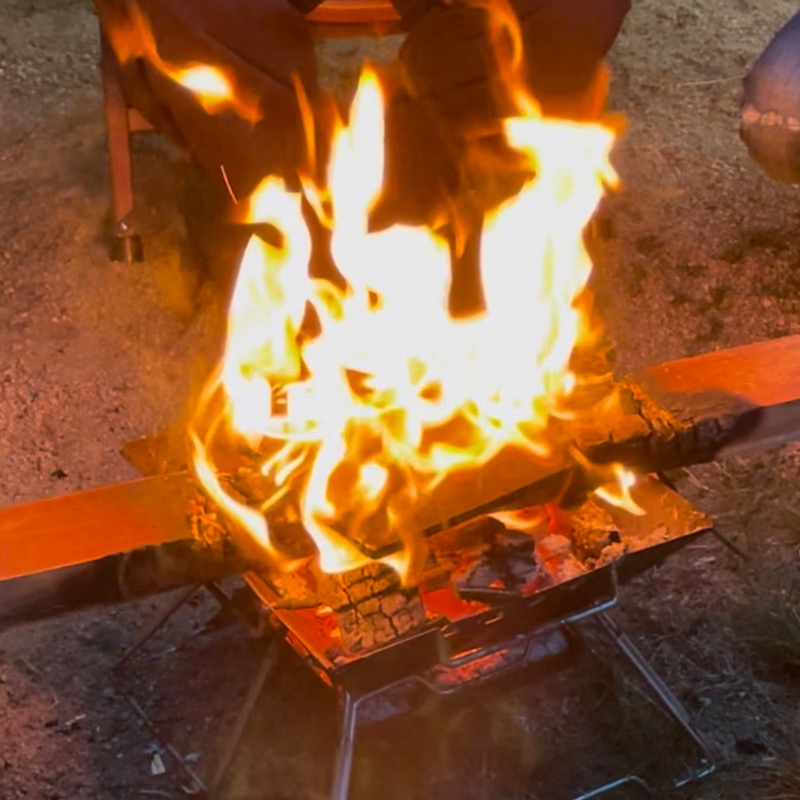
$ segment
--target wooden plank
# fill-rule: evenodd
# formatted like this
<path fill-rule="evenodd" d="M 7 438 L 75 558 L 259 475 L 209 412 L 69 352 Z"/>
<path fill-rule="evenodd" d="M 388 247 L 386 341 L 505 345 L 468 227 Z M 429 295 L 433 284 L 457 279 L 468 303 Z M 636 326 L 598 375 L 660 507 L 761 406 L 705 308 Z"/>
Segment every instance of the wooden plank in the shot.
<path fill-rule="evenodd" d="M 187 472 L 123 482 L 71 494 L 0 509 L 0 580 L 95 560 L 105 556 L 190 537 L 190 528 L 187 519 L 187 502 L 197 491 L 195 482 Z"/>
<path fill-rule="evenodd" d="M 597 461 L 617 460 L 649 470 L 659 470 L 699 463 L 800 439 L 800 336 L 791 336 L 700 355 L 646 368 L 632 375 L 617 386 L 622 413 L 584 426 L 577 436 L 579 447 Z"/>
<path fill-rule="evenodd" d="M 739 420 L 713 454 L 714 458 L 793 441 L 800 435 L 800 334 L 706 354 L 645 369 L 635 377 L 656 402 L 679 418 L 696 425 L 702 414 L 726 414 L 729 421 Z"/>
<path fill-rule="evenodd" d="M 800 439 L 800 335 L 722 350 L 652 366 L 628 376 L 616 385 L 614 402 L 607 404 L 607 413 L 599 413 L 590 405 L 570 424 L 573 442 L 591 461 L 600 464 L 619 462 L 649 473 L 694 464 Z M 428 532 L 463 521 L 479 513 L 526 507 L 585 486 L 588 481 L 602 480 L 602 471 L 596 476 L 578 474 L 566 458 L 544 465 L 517 451 L 502 455 L 480 470 L 454 475 L 422 501 L 416 517 L 420 527 Z"/>
<path fill-rule="evenodd" d="M 618 383 L 616 409 L 601 414 L 587 407 L 585 423 L 577 423 L 576 444 L 595 461 L 620 461 L 650 472 L 705 461 L 744 449 L 800 439 L 800 335 L 702 355 L 646 369 Z M 186 503 L 198 492 L 191 474 L 179 472 L 119 484 L 0 510 L 0 580 L 74 564 L 191 536 Z M 427 495 L 416 510 L 417 527 L 429 533 L 481 513 L 536 504 L 565 491 L 580 474 L 566 458 L 545 465 L 518 451 L 507 451 L 482 468 L 452 476 Z M 392 538 L 361 545 L 372 554 L 395 546 Z M 161 463 L 174 463 L 167 456 Z"/>
<path fill-rule="evenodd" d="M 243 558 L 232 548 L 212 547 L 184 538 L 178 541 L 157 544 L 80 563 L 0 581 L 0 631 L 10 626 L 102 604 L 120 603 L 169 591 L 184 586 L 198 586 L 234 574 L 240 574 L 253 567 L 254 563 Z"/>
<path fill-rule="evenodd" d="M 754 406 L 773 407 L 788 403 L 796 403 L 800 397 L 800 334 L 727 349 L 720 350 L 649 367 L 633 375 L 644 384 L 664 392 L 678 393 L 684 397 L 706 390 L 743 398 Z"/>

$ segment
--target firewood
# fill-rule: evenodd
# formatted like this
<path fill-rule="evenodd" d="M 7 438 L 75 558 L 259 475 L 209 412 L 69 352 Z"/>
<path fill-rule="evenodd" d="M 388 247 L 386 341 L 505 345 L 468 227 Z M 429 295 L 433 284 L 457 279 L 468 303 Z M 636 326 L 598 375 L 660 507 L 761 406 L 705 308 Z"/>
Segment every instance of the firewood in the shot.
<path fill-rule="evenodd" d="M 571 444 L 593 464 L 621 463 L 648 473 L 695 464 L 791 442 L 800 438 L 800 334 L 705 354 L 642 369 L 619 381 L 600 407 L 587 406 L 584 415 L 570 423 Z M 471 472 L 458 477 L 465 489 L 460 502 L 446 498 L 439 500 L 439 513 L 456 522 L 469 517 L 468 506 L 480 513 L 531 506 L 557 493 L 603 481 L 603 471 L 587 475 L 570 467 L 569 463 L 533 464 L 517 455 L 517 472 L 509 465 L 507 474 L 494 473 L 492 462 L 470 479 Z"/>
<path fill-rule="evenodd" d="M 411 587 L 403 588 L 398 573 L 377 561 L 363 567 L 338 574 L 319 573 L 316 577 L 316 591 L 320 601 L 330 607 L 338 627 L 338 645 L 347 653 L 363 652 L 382 645 L 421 626 L 425 621 L 425 611 L 418 591 Z"/>
<path fill-rule="evenodd" d="M 188 538 L 186 505 L 197 493 L 196 483 L 185 472 L 117 483 L 93 489 L 6 508 L 0 509 L 0 580 L 95 560 L 110 555 Z"/>
<path fill-rule="evenodd" d="M 592 461 L 628 463 L 644 471 L 655 471 L 712 460 L 736 452 L 796 440 L 800 435 L 800 336 L 791 336 L 650 367 L 620 381 L 609 403 L 574 422 L 572 444 Z M 194 477 L 186 472 L 145 478 L 0 510 L 0 580 L 84 562 L 142 547 L 192 537 L 186 504 L 199 492 Z M 602 482 L 603 474 L 583 471 L 566 455 L 544 463 L 519 450 L 506 450 L 479 469 L 453 474 L 425 496 L 416 510 L 416 527 L 428 534 L 492 511 L 521 508 L 562 496 L 577 486 Z M 384 541 L 359 543 L 372 556 L 397 546 L 390 535 Z"/>
<path fill-rule="evenodd" d="M 625 397 L 626 411 L 591 433 L 584 430 L 578 444 L 596 461 L 618 461 L 655 471 L 709 461 L 729 455 L 794 441 L 800 434 L 800 336 L 791 336 L 696 356 L 644 369 L 627 378 L 619 388 L 620 395 Z"/>
<path fill-rule="evenodd" d="M 385 644 L 420 627 L 426 620 L 425 610 L 421 599 L 416 591 L 410 590 L 402 592 L 398 590 L 379 597 L 370 598 L 359 604 L 334 612 L 340 634 L 339 643 L 345 653 L 356 653 L 368 651 Z M 337 654 L 333 652 L 334 661 Z"/>
<path fill-rule="evenodd" d="M 186 586 L 203 584 L 246 571 L 254 564 L 242 557 L 240 552 L 230 546 L 207 546 L 199 542 L 185 538 L 179 541 L 163 543 L 47 571 L 0 581 L 0 631 L 11 625 L 74 611 L 93 606 L 125 602 Z"/>

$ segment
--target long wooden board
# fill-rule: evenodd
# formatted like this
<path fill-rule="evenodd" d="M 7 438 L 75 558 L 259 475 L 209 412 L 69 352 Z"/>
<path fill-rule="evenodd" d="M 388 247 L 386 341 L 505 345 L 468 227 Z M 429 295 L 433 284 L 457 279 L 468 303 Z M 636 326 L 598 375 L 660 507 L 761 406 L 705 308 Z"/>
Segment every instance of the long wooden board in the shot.
<path fill-rule="evenodd" d="M 694 464 L 800 439 L 800 336 L 792 336 L 709 353 L 652 366 L 631 375 L 617 383 L 615 402 L 607 404 L 605 413 L 585 413 L 585 420 L 574 423 L 573 442 L 593 463 L 619 462 L 649 473 Z M 568 490 L 572 481 L 580 478 L 566 460 L 548 465 L 532 462 L 520 453 L 508 453 L 479 471 L 454 475 L 443 491 L 433 492 L 421 505 L 417 520 L 423 530 L 462 520 L 477 512 L 526 507 Z M 602 480 L 603 470 L 589 480 Z"/>
<path fill-rule="evenodd" d="M 186 518 L 187 502 L 196 492 L 196 485 L 186 472 L 122 482 L 61 496 L 0 509 L 0 580 L 95 560 L 113 554 L 186 538 L 189 532 Z"/>
<path fill-rule="evenodd" d="M 695 424 L 704 417 L 713 418 L 726 414 L 731 433 L 720 442 L 714 457 L 785 443 L 796 439 L 800 430 L 800 336 L 792 336 L 737 348 L 717 351 L 648 368 L 635 377 L 654 400 L 681 417 L 686 424 Z"/>
<path fill-rule="evenodd" d="M 617 414 L 599 416 L 578 430 L 577 445 L 597 461 L 621 461 L 651 471 L 706 461 L 747 448 L 772 445 L 800 438 L 800 336 L 791 336 L 650 367 L 620 383 L 620 410 Z M 197 490 L 191 475 L 181 472 L 126 482 L 0 510 L 0 580 L 71 565 L 164 542 L 176 541 L 191 535 L 185 507 Z M 481 512 L 532 505 L 561 490 L 574 472 L 567 461 L 543 465 L 516 454 L 480 470 L 460 475 L 431 494 L 416 516 L 421 530 L 432 530 Z"/>
<path fill-rule="evenodd" d="M 800 439 L 800 336 L 791 336 L 703 354 L 643 369 L 622 382 L 619 389 L 627 412 L 611 419 L 600 419 L 577 436 L 581 449 L 597 461 L 617 460 L 649 470 L 660 470 L 698 463 Z"/>

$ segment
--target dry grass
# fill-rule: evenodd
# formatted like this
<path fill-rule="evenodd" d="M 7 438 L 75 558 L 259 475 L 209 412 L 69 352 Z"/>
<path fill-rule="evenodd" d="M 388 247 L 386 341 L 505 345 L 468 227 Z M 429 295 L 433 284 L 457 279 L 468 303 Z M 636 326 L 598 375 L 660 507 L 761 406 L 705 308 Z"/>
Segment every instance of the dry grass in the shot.
<path fill-rule="evenodd" d="M 800 796 L 800 746 L 792 744 L 791 749 L 777 757 L 774 763 L 759 769 L 753 785 L 754 797 L 758 796 L 762 800 L 797 800 Z"/>
<path fill-rule="evenodd" d="M 748 593 L 748 600 L 733 617 L 734 632 L 773 677 L 794 678 L 800 676 L 800 573 L 792 566 L 773 575 L 771 591 L 764 591 L 763 584 L 758 592 Z M 800 758 L 798 758 L 798 775 L 800 778 Z"/>

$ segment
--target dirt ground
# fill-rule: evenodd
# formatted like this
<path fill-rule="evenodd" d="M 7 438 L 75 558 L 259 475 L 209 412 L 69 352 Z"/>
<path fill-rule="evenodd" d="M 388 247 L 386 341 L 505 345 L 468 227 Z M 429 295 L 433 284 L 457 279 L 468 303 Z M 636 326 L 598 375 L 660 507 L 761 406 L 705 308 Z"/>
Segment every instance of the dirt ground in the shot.
<path fill-rule="evenodd" d="M 118 452 L 125 442 L 178 421 L 220 338 L 220 299 L 208 253 L 202 253 L 183 211 L 204 206 L 203 186 L 183 157 L 154 136 L 139 136 L 135 148 L 137 219 L 148 253 L 144 264 L 132 266 L 108 263 L 102 230 L 108 202 L 95 23 L 88 0 L 3 0 L 0 14 L 0 505 L 31 501 L 136 475 Z M 614 202 L 615 237 L 597 246 L 595 282 L 603 318 L 616 347 L 619 371 L 714 349 L 800 332 L 800 199 L 795 188 L 769 182 L 749 160 L 736 132 L 741 77 L 774 31 L 797 9 L 793 0 L 675 0 L 637 0 L 613 52 L 613 105 L 629 118 L 614 158 L 625 186 Z M 682 800 L 760 800 L 800 798 L 800 571 L 800 446 L 790 446 L 767 453 L 694 468 L 670 476 L 747 558 L 707 535 L 623 590 L 618 618 L 684 704 L 712 747 L 719 768 L 713 776 L 668 795 Z M 0 800 L 124 800 L 145 797 L 180 797 L 194 791 L 186 767 L 209 781 L 266 646 L 242 625 L 214 618 L 215 604 L 199 596 L 121 670 L 111 671 L 121 652 L 172 598 L 164 597 L 19 627 L 0 634 Z M 677 731 L 656 721 L 631 680 L 611 664 L 596 664 L 569 678 L 570 669 L 484 690 L 450 703 L 425 701 L 414 713 L 372 723 L 357 754 L 353 797 L 557 800 L 556 789 L 535 789 L 534 773 L 544 767 L 555 786 L 573 776 L 585 788 L 625 751 L 634 762 L 661 757 L 676 774 Z M 334 698 L 287 654 L 282 654 L 231 770 L 224 798 L 322 798 L 335 738 Z M 342 81 L 364 51 L 354 42 L 339 42 L 324 53 L 331 82 Z M 567 720 L 574 705 L 584 716 Z"/>

